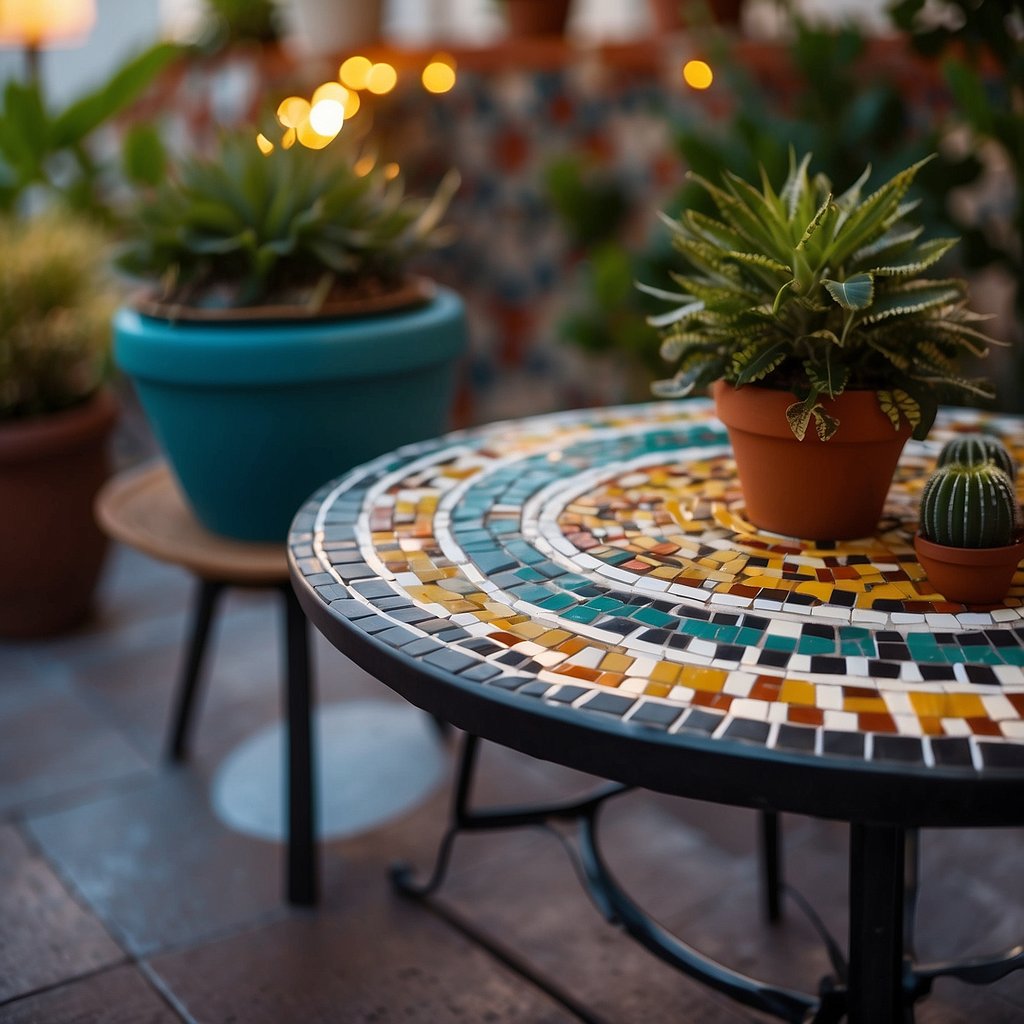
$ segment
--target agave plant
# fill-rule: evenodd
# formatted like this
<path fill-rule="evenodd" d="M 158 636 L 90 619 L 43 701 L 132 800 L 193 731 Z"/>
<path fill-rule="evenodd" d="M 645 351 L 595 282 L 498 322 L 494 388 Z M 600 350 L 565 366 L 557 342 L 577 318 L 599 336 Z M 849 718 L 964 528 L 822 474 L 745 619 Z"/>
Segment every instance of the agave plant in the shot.
<path fill-rule="evenodd" d="M 334 291 L 362 294 L 388 288 L 401 281 L 409 260 L 418 252 L 445 239 L 439 223 L 459 182 L 458 175 L 450 171 L 430 199 L 415 199 L 405 194 L 401 180 L 367 158 L 358 158 L 336 143 L 325 150 L 277 147 L 265 156 L 250 136 L 225 136 L 217 153 L 207 157 L 193 156 L 184 160 L 155 191 L 140 202 L 131 238 L 117 261 L 127 272 L 161 281 L 163 302 L 199 306 L 246 306 L 301 303 L 315 309 Z"/>
<path fill-rule="evenodd" d="M 959 376 L 955 359 L 964 352 L 983 357 L 992 341 L 976 325 L 983 318 L 967 309 L 964 281 L 921 277 L 958 241 L 948 238 L 920 241 L 921 228 L 908 220 L 917 203 L 905 197 L 924 160 L 905 169 L 863 199 L 870 166 L 849 189 L 836 196 L 827 177 L 809 174 L 810 154 L 798 161 L 791 152 L 789 176 L 777 192 L 762 170 L 760 190 L 728 171 L 720 186 L 694 175 L 716 204 L 717 218 L 688 209 L 677 219 L 663 218 L 672 231 L 674 246 L 688 264 L 687 272 L 673 274 L 681 293 L 639 285 L 645 291 L 676 306 L 650 320 L 662 333 L 662 356 L 679 364 L 674 378 L 654 383 L 654 394 L 676 398 L 721 378 L 737 386 L 758 384 L 792 392 L 797 399 L 785 412 L 794 435 L 802 440 L 812 419 L 822 441 L 834 436 L 840 422 L 822 403 L 850 389 L 871 389 L 896 429 L 905 418 L 919 439 L 926 435 L 934 419 L 938 392 L 945 387 L 978 396 L 993 397 L 988 385 Z"/>

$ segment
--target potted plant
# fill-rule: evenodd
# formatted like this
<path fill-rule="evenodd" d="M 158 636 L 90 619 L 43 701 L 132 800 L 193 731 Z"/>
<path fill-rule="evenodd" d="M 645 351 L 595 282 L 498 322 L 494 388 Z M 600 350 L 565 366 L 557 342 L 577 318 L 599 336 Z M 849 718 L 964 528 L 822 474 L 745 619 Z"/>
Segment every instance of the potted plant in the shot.
<path fill-rule="evenodd" d="M 1010 456 L 995 439 L 973 439 L 968 442 L 952 442 L 922 491 L 918 532 L 913 543 L 921 565 L 934 589 L 949 600 L 970 604 L 992 604 L 1001 600 L 1008 590 L 1024 551 L 1024 542 L 1020 535 L 1020 511 L 1012 477 L 1003 466 L 1014 467 Z M 984 448 L 999 449 L 996 459 L 985 457 Z"/>
<path fill-rule="evenodd" d="M 454 386 L 454 363 L 465 346 L 464 309 L 455 293 L 408 275 L 408 259 L 441 239 L 438 223 L 458 180 L 450 174 L 429 201 L 409 198 L 390 169 L 353 159 L 337 143 L 323 150 L 279 146 L 265 156 L 251 137 L 229 136 L 211 157 L 188 157 L 141 206 L 120 265 L 159 284 L 155 291 L 115 315 L 115 360 L 134 380 L 143 406 L 197 517 L 214 532 L 249 541 L 283 540 L 295 510 L 312 491 L 333 476 L 388 449 L 444 430 Z"/>
<path fill-rule="evenodd" d="M 108 474 L 107 441 L 116 417 L 116 403 L 103 384 L 109 364 L 110 315 L 115 304 L 101 254 L 105 241 L 95 228 L 66 211 L 24 220 L 0 221 L 0 446 L 0 507 L 4 511 L 0 541 L 0 636 L 25 638 L 52 634 L 75 625 L 86 616 L 105 552 L 105 540 L 92 518 L 92 500 Z"/>
<path fill-rule="evenodd" d="M 657 395 L 677 398 L 712 383 L 719 416 L 729 431 L 749 520 L 765 530 L 816 540 L 862 537 L 875 529 L 901 449 L 910 434 L 923 439 L 933 422 L 940 387 L 991 398 L 987 385 L 959 377 L 954 360 L 963 351 L 985 356 L 990 342 L 967 307 L 964 281 L 923 276 L 955 243 L 955 239 L 920 240 L 906 196 L 922 161 L 903 170 L 865 198 L 861 194 L 870 169 L 838 196 L 825 176 L 809 174 L 809 155 L 797 161 L 794 154 L 785 184 L 777 192 L 764 174 L 759 188 L 726 171 L 721 186 L 696 178 L 716 204 L 717 217 L 686 209 L 678 219 L 665 218 L 687 271 L 673 275 L 682 292 L 641 287 L 676 307 L 650 320 L 662 333 L 662 356 L 679 363 L 674 378 L 653 385 Z"/>

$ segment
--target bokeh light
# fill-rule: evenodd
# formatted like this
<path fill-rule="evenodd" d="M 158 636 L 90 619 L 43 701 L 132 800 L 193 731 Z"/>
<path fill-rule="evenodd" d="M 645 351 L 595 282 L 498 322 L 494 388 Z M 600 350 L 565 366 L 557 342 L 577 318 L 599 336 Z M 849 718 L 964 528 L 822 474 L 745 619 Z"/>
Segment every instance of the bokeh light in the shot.
<path fill-rule="evenodd" d="M 282 136 L 281 143 L 282 148 L 286 150 L 292 148 L 297 140 L 297 133 L 295 128 L 289 127 Z"/>
<path fill-rule="evenodd" d="M 332 100 L 339 103 L 343 108 L 350 91 L 336 81 L 329 81 L 318 86 L 312 95 L 311 104 L 314 108 L 320 102 L 326 100 Z"/>
<path fill-rule="evenodd" d="M 353 167 L 354 172 L 357 176 L 362 177 L 370 173 L 373 169 L 376 163 L 376 157 L 371 154 L 362 154 L 356 161 Z"/>
<path fill-rule="evenodd" d="M 400 165 L 394 162 L 390 162 L 382 167 L 382 174 L 386 181 L 391 181 L 397 178 L 400 173 Z"/>
<path fill-rule="evenodd" d="M 346 98 L 343 104 L 344 116 L 346 120 L 351 119 L 358 111 L 361 105 L 361 101 L 358 93 L 353 90 L 346 90 Z"/>
<path fill-rule="evenodd" d="M 687 85 L 694 89 L 700 90 L 707 89 L 713 82 L 713 73 L 711 67 L 705 62 L 701 60 L 691 60 L 686 62 L 683 68 L 683 78 Z"/>
<path fill-rule="evenodd" d="M 296 132 L 298 140 L 303 146 L 309 149 L 317 150 L 325 148 L 332 140 L 333 136 L 320 134 L 313 126 L 309 120 L 296 127 Z"/>
<path fill-rule="evenodd" d="M 366 89 L 370 92 L 380 96 L 386 94 L 394 88 L 397 82 L 397 73 L 394 67 L 388 63 L 380 62 L 372 65 L 366 76 Z"/>
<path fill-rule="evenodd" d="M 256 143 L 258 147 L 263 155 L 269 155 L 275 148 L 273 143 L 262 133 L 258 133 L 256 137 Z"/>
<path fill-rule="evenodd" d="M 331 139 L 341 131 L 345 118 L 343 105 L 335 99 L 327 98 L 318 101 L 313 104 L 309 117 L 309 123 L 316 133 Z"/>
<path fill-rule="evenodd" d="M 367 77 L 373 64 L 369 59 L 361 55 L 355 55 L 348 58 L 340 65 L 338 75 L 340 82 L 349 89 L 359 90 L 367 87 Z"/>
<path fill-rule="evenodd" d="M 443 58 L 439 55 L 432 60 L 423 70 L 421 80 L 424 88 L 429 92 L 436 94 L 442 94 L 451 90 L 456 82 L 456 73 L 452 61 Z"/>
<path fill-rule="evenodd" d="M 285 128 L 295 128 L 308 119 L 311 105 L 304 97 L 292 96 L 282 101 L 277 108 L 277 118 Z"/>

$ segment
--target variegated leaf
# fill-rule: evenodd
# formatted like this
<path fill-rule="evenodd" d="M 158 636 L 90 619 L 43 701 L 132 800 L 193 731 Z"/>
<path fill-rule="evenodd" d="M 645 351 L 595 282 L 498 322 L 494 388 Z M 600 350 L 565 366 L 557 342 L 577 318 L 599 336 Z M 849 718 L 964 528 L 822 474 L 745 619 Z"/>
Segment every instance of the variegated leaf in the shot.
<path fill-rule="evenodd" d="M 825 200 L 819 207 L 810 221 L 804 230 L 797 244 L 796 248 L 801 249 L 805 248 L 807 243 L 815 233 L 833 204 L 833 197 L 830 191 Z"/>
<path fill-rule="evenodd" d="M 866 325 L 892 318 L 910 314 L 955 303 L 964 296 L 964 283 L 957 281 L 934 281 L 924 280 L 908 282 L 904 285 L 889 290 L 875 299 L 870 311 L 863 320 Z"/>
<path fill-rule="evenodd" d="M 781 340 L 768 345 L 761 342 L 756 342 L 747 346 L 733 354 L 729 370 L 738 384 L 752 383 L 764 379 L 786 359 L 788 347 L 786 341 Z"/>
<path fill-rule="evenodd" d="M 905 418 L 912 427 L 916 428 L 921 422 L 921 410 L 918 402 L 904 390 L 896 388 L 891 390 L 881 390 L 877 392 L 878 403 L 882 411 L 889 419 L 895 429 L 899 428 L 901 418 Z"/>
<path fill-rule="evenodd" d="M 693 317 L 703 311 L 705 305 L 703 301 L 696 301 L 666 312 L 647 317 L 647 322 L 650 326 L 658 328 L 666 327 Z"/>
<path fill-rule="evenodd" d="M 861 310 L 870 306 L 874 297 L 874 283 L 871 275 L 862 273 L 854 275 L 842 281 L 825 278 L 822 283 L 834 301 L 847 310 Z"/>
<path fill-rule="evenodd" d="M 817 435 L 821 441 L 828 441 L 836 432 L 839 426 L 839 420 L 827 413 L 822 405 L 817 405 L 811 410 L 815 420 Z"/>
<path fill-rule="evenodd" d="M 895 276 L 916 275 L 938 262 L 959 240 L 954 238 L 932 240 L 924 243 L 910 253 L 903 259 L 894 261 L 871 269 L 870 274 L 884 276 Z"/>
<path fill-rule="evenodd" d="M 786 408 L 786 417 L 792 432 L 800 442 L 804 439 L 811 416 L 811 408 L 808 408 L 804 402 L 797 402 Z"/>

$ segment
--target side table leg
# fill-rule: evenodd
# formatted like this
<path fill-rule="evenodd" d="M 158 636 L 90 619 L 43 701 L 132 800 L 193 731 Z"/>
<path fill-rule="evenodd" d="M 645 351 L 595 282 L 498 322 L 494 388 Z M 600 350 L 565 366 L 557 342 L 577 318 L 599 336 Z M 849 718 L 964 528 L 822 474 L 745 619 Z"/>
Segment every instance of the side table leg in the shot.
<path fill-rule="evenodd" d="M 197 582 L 194 602 L 192 623 L 187 653 L 175 699 L 175 705 L 171 721 L 171 729 L 167 747 L 167 757 L 174 762 L 182 762 L 187 756 L 188 739 L 202 665 L 210 628 L 218 599 L 225 586 L 224 582 L 202 579 Z"/>
<path fill-rule="evenodd" d="M 317 902 L 318 886 L 315 826 L 314 753 L 312 730 L 312 684 L 310 661 L 308 622 L 290 585 L 285 583 L 281 589 L 285 604 L 286 642 L 285 707 L 287 726 L 287 796 L 288 818 L 287 861 L 287 899 L 292 904 L 310 906 Z"/>
<path fill-rule="evenodd" d="M 896 1024 L 913 1019 L 912 1007 L 904 1007 L 903 977 L 903 947 L 905 831 L 899 827 L 856 824 L 850 826 L 850 937 L 848 991 L 848 1024 Z"/>

